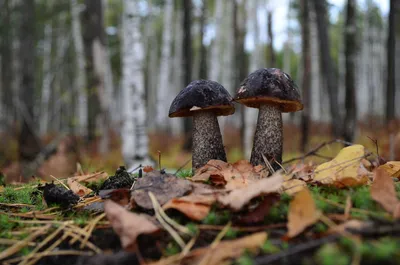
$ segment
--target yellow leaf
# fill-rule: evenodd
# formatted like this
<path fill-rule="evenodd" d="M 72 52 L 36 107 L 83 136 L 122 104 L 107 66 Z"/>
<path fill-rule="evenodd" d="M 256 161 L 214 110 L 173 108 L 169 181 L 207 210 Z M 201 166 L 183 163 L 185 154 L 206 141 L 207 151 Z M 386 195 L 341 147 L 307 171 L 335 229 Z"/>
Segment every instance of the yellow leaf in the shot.
<path fill-rule="evenodd" d="M 370 173 L 364 166 L 362 163 L 362 159 L 364 158 L 365 152 L 364 146 L 360 145 L 354 145 L 347 147 L 343 148 L 334 159 L 328 162 L 322 164 L 317 167 L 314 172 L 314 182 L 319 182 L 323 184 L 332 185 L 337 187 L 341 187 L 356 186 L 368 183 L 369 179 L 368 177 Z"/>
<path fill-rule="evenodd" d="M 318 221 L 322 213 L 317 209 L 314 201 L 308 189 L 304 187 L 304 189 L 296 194 L 294 198 L 291 202 L 289 206 L 288 219 L 287 228 L 288 226 L 288 237 L 294 237 L 304 231 L 304 229 Z"/>
<path fill-rule="evenodd" d="M 290 179 L 292 180 L 288 180 L 284 181 L 282 185 L 283 191 L 284 192 L 291 196 L 299 192 L 305 188 L 306 187 L 306 183 L 304 181 L 297 179 Z"/>
<path fill-rule="evenodd" d="M 396 178 L 400 178 L 400 161 L 390 161 L 385 164 L 378 167 L 381 168 L 388 172 L 390 175 L 391 176 Z"/>

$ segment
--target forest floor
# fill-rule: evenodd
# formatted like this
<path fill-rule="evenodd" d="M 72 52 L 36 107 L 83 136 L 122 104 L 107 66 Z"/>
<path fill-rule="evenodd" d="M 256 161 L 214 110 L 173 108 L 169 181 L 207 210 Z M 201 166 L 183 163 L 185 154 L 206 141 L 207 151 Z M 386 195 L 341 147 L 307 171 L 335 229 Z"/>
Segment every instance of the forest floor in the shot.
<path fill-rule="evenodd" d="M 291 153 L 290 158 L 300 156 L 290 163 L 283 164 L 283 170 L 274 173 L 272 169 L 251 166 L 247 161 L 243 161 L 227 139 L 229 161 L 238 161 L 233 163 L 211 161 L 193 175 L 187 167 L 176 172 L 148 167 L 137 168 L 132 174 L 115 165 L 115 174 L 99 171 L 94 158 L 85 158 L 83 169 L 66 178 L 52 178 L 52 182 L 34 178 L 30 183 L 0 184 L 0 261 L 4 264 L 227 264 L 396 264 L 400 264 L 400 200 L 400 161 L 384 161 L 377 152 L 377 145 L 367 138 L 359 144 L 344 148 L 341 143 L 314 137 L 310 146 L 316 147 L 303 157 L 299 152 Z M 177 164 L 167 161 L 174 157 L 162 154 L 162 165 L 168 168 L 184 164 L 188 157 L 184 154 Z M 387 153 L 387 142 L 379 145 L 379 152 Z M 285 150 L 297 140 L 287 137 Z M 160 150 L 161 143 L 153 142 L 152 150 Z"/>

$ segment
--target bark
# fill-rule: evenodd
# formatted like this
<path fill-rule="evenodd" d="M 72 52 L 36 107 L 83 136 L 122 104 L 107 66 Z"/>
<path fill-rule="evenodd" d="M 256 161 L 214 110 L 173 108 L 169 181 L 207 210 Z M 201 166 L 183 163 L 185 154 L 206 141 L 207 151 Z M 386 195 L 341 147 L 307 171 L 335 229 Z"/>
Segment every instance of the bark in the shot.
<path fill-rule="evenodd" d="M 396 29 L 396 11 L 398 5 L 398 0 L 390 0 L 390 8 L 388 25 L 389 25 L 388 29 L 387 50 L 387 77 L 386 100 L 386 118 L 387 124 L 395 118 L 395 71 L 396 73 L 395 66 L 395 57 L 396 43 L 395 39 Z"/>
<path fill-rule="evenodd" d="M 146 114 L 144 88 L 144 75 L 143 71 L 144 55 L 144 50 L 142 41 L 142 37 L 140 29 L 140 17 L 138 1 L 134 0 L 125 0 L 123 7 L 123 30 L 122 53 L 122 64 L 123 74 L 122 79 L 123 107 L 122 107 L 124 118 L 122 133 L 122 152 L 125 162 L 128 166 L 133 167 L 140 163 L 147 164 L 151 163 L 148 153 L 148 140 L 146 124 Z"/>
<path fill-rule="evenodd" d="M 332 126 L 332 130 L 335 137 L 340 137 L 342 128 L 341 127 L 341 118 L 338 111 L 339 107 L 337 93 L 337 82 L 334 75 L 334 69 L 332 63 L 332 58 L 330 54 L 330 44 L 329 37 L 328 33 L 329 23 L 327 15 L 327 5 L 326 0 L 312 0 L 314 9 L 316 14 L 316 19 L 318 32 L 319 42 L 319 47 L 321 59 L 321 68 L 323 77 L 326 83 L 330 106 L 330 110 Z"/>
<path fill-rule="evenodd" d="M 29 177 L 34 173 L 29 164 L 29 162 L 33 161 L 38 153 L 40 152 L 40 143 L 38 138 L 35 133 L 33 125 L 34 94 L 35 78 L 35 60 L 36 56 L 35 51 L 35 5 L 34 0 L 24 0 L 21 4 L 21 13 L 23 14 L 21 17 L 21 26 L 19 34 L 21 47 L 20 51 L 21 61 L 21 76 L 22 78 L 20 94 L 20 99 L 22 104 L 21 109 L 24 110 L 22 114 L 22 122 L 18 139 L 19 147 L 19 156 L 21 164 L 23 177 Z"/>
<path fill-rule="evenodd" d="M 183 53 L 182 60 L 183 78 L 183 82 L 185 86 L 191 82 L 192 53 L 191 25 L 192 0 L 182 0 L 183 12 Z M 184 149 L 188 151 L 192 150 L 192 138 L 191 134 L 192 130 L 192 120 L 189 118 L 184 118 L 184 131 L 186 136 L 186 140 L 184 144 Z"/>
<path fill-rule="evenodd" d="M 159 78 L 159 82 L 157 92 L 157 97 L 158 97 L 156 106 L 157 110 L 156 118 L 157 122 L 157 126 L 159 130 L 166 132 L 169 128 L 169 119 L 166 118 L 166 113 L 168 113 L 169 105 L 170 102 L 168 102 L 169 98 L 171 83 L 170 77 L 172 68 L 171 66 L 172 60 L 171 56 L 172 38 L 173 17 L 174 7 L 173 0 L 166 0 L 165 2 L 164 11 L 163 16 L 164 14 L 163 34 L 160 65 Z"/>
<path fill-rule="evenodd" d="M 85 69 L 85 59 L 83 42 L 82 35 L 82 31 L 81 22 L 79 14 L 80 10 L 79 9 L 78 0 L 70 0 L 72 31 L 75 59 L 76 69 L 74 79 L 74 90 L 77 91 L 77 108 L 76 112 L 78 115 L 78 122 L 77 131 L 80 135 L 85 136 L 87 135 L 87 123 L 88 117 L 87 100 L 87 96 L 86 92 L 87 88 L 87 79 Z"/>
<path fill-rule="evenodd" d="M 356 111 L 357 107 L 356 102 L 356 87 L 355 80 L 356 76 L 355 72 L 356 62 L 356 51 L 357 47 L 356 38 L 356 4 L 355 0 L 347 0 L 347 9 L 345 31 L 345 57 L 346 69 L 345 80 L 346 92 L 345 105 L 346 113 L 344 121 L 343 136 L 344 140 L 351 142 L 353 141 L 356 124 Z"/>
<path fill-rule="evenodd" d="M 273 46 L 273 34 L 272 27 L 273 29 L 272 15 L 272 11 L 270 10 L 267 11 L 268 29 L 268 40 L 269 56 L 269 63 L 270 63 L 269 67 L 276 67 L 276 63 L 275 54 Z"/>
<path fill-rule="evenodd" d="M 301 0 L 301 23 L 302 45 L 302 66 L 303 70 L 302 83 L 302 97 L 304 108 L 302 111 L 301 122 L 302 137 L 301 140 L 301 151 L 305 153 L 309 138 L 309 131 L 311 100 L 311 95 L 310 91 L 311 81 L 310 77 L 311 73 L 311 64 L 310 41 L 310 34 L 309 1 L 307 0 Z"/>

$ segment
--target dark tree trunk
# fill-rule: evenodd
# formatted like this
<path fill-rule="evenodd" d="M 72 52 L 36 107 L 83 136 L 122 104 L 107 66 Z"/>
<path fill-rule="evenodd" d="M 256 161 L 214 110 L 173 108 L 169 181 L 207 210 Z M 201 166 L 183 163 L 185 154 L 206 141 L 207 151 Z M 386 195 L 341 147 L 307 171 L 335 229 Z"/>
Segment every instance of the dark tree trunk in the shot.
<path fill-rule="evenodd" d="M 205 46 L 203 43 L 205 31 L 206 13 L 207 7 L 206 9 L 207 4 L 207 0 L 202 0 L 202 5 L 200 19 L 200 61 L 199 78 L 202 79 L 207 79 L 207 51 Z"/>
<path fill-rule="evenodd" d="M 345 104 L 346 113 L 344 121 L 343 135 L 344 141 L 352 142 L 354 138 L 355 129 L 356 125 L 356 98 L 355 75 L 355 62 L 357 54 L 356 53 L 357 46 L 356 39 L 356 4 L 355 0 L 348 0 L 347 3 L 346 24 L 345 27 L 345 63 L 346 67 L 345 80 L 346 91 Z"/>
<path fill-rule="evenodd" d="M 302 90 L 302 95 L 304 108 L 302 112 L 301 127 L 302 132 L 301 147 L 301 151 L 305 153 L 309 138 L 309 130 L 311 102 L 310 85 L 311 64 L 310 43 L 310 34 L 309 1 L 307 0 L 301 0 L 301 15 L 302 49 L 302 61 L 303 67 Z"/>
<path fill-rule="evenodd" d="M 183 12 L 183 53 L 182 60 L 183 80 L 184 86 L 188 85 L 191 81 L 192 61 L 192 50 L 191 27 L 191 18 L 192 0 L 182 0 Z M 184 131 L 186 136 L 186 140 L 184 144 L 184 149 L 188 151 L 192 149 L 192 118 L 184 118 Z"/>
<path fill-rule="evenodd" d="M 1 78 L 2 76 L 1 84 L 3 95 L 1 104 L 3 104 L 5 113 L 4 114 L 6 127 L 7 125 L 8 127 L 13 120 L 13 104 L 12 100 L 13 98 L 12 87 L 11 87 L 13 75 L 12 70 L 12 48 L 10 16 L 10 9 L 9 0 L 5 0 L 3 4 L 3 8 L 0 16 L 1 20 L 0 24 L 1 30 L 0 35 L 1 33 L 1 52 Z"/>
<path fill-rule="evenodd" d="M 35 173 L 30 164 L 35 158 L 40 151 L 40 142 L 34 130 L 33 113 L 34 108 L 35 76 L 35 25 L 35 0 L 25 0 L 21 2 L 21 26 L 19 34 L 20 40 L 21 75 L 22 79 L 21 88 L 19 97 L 21 102 L 22 122 L 18 139 L 19 145 L 19 156 L 21 164 L 22 176 L 26 178 Z"/>
<path fill-rule="evenodd" d="M 244 45 L 245 41 L 246 29 L 246 12 L 243 12 L 244 4 L 238 5 L 236 0 L 234 6 L 235 9 L 234 14 L 234 21 L 235 25 L 234 30 L 234 39 L 236 40 L 235 47 L 236 69 L 237 78 L 236 80 L 238 88 L 241 81 L 245 79 L 247 75 L 248 63 Z M 245 130 L 245 107 L 241 104 L 237 104 L 236 107 L 240 116 L 240 124 L 241 150 L 245 150 L 245 144 L 244 140 Z"/>
<path fill-rule="evenodd" d="M 389 24 L 389 28 L 387 44 L 387 78 L 386 101 L 386 118 L 387 124 L 395 118 L 395 62 L 396 42 L 395 37 L 396 39 L 396 15 L 400 0 L 390 0 Z"/>
<path fill-rule="evenodd" d="M 316 16 L 317 27 L 319 39 L 319 47 L 321 56 L 321 68 L 323 77 L 326 82 L 330 104 L 330 110 L 332 122 L 332 130 L 335 137 L 340 137 L 342 128 L 341 118 L 339 112 L 337 81 L 334 75 L 334 69 L 332 64 L 333 60 L 330 54 L 330 44 L 329 37 L 328 33 L 329 23 L 327 15 L 327 5 L 326 0 L 312 0 Z"/>
<path fill-rule="evenodd" d="M 269 49 L 269 61 L 270 65 L 267 67 L 276 67 L 276 63 L 275 54 L 273 46 L 273 34 L 272 27 L 273 29 L 272 20 L 272 12 L 270 11 L 269 10 L 267 15 L 268 25 L 268 37 L 269 41 L 268 45 Z"/>
<path fill-rule="evenodd" d="M 96 132 L 96 121 L 98 120 L 100 111 L 100 100 L 98 96 L 98 86 L 101 82 L 101 81 L 95 72 L 93 46 L 94 42 L 97 40 L 104 44 L 105 42 L 105 35 L 103 25 L 103 19 L 102 0 L 85 0 L 85 10 L 83 14 L 83 21 L 82 25 L 84 25 L 83 30 L 84 47 L 86 59 L 86 69 L 88 81 L 88 105 L 87 103 L 88 111 L 88 132 L 87 139 L 89 143 L 93 142 L 95 140 Z"/>

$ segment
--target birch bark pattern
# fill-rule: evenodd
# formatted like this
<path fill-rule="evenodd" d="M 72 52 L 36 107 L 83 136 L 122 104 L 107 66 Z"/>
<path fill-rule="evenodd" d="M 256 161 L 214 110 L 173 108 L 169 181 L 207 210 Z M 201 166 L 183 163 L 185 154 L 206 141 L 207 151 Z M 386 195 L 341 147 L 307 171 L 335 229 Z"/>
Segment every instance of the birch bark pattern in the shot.
<path fill-rule="evenodd" d="M 122 58 L 123 74 L 122 79 L 123 109 L 124 120 L 122 132 L 122 152 L 125 162 L 129 166 L 139 161 L 142 162 L 148 158 L 148 138 L 146 130 L 146 118 L 144 96 L 144 81 L 143 66 L 144 52 L 140 29 L 140 18 L 138 0 L 125 0 L 123 8 L 123 23 Z"/>

